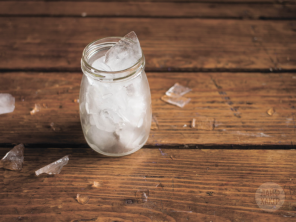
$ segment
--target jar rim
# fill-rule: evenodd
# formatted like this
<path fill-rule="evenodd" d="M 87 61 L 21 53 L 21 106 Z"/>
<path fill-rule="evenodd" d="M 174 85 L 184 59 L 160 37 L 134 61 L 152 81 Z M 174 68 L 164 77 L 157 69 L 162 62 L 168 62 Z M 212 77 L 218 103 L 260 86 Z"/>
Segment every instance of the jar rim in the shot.
<path fill-rule="evenodd" d="M 89 73 L 96 77 L 103 77 L 103 78 L 107 76 L 114 75 L 114 77 L 122 76 L 120 79 L 130 76 L 136 72 L 129 73 L 135 69 L 143 68 L 145 65 L 145 58 L 141 47 L 142 57 L 133 65 L 123 70 L 115 71 L 105 71 L 94 68 L 93 66 L 89 64 L 86 58 L 87 56 L 88 50 L 98 42 L 100 43 L 97 45 L 104 44 L 115 44 L 123 37 L 110 36 L 112 37 L 107 37 L 95 40 L 88 44 L 84 49 L 82 55 L 81 64 L 82 62 L 82 67 L 84 66 L 88 72 Z M 114 40 L 115 41 L 110 41 L 110 40 Z M 115 77 L 114 80 L 116 79 Z"/>

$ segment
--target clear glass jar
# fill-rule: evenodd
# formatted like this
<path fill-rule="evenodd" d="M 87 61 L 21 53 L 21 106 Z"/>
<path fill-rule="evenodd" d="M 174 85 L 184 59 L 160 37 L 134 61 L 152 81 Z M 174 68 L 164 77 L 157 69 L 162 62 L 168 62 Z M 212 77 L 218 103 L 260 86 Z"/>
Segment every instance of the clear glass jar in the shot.
<path fill-rule="evenodd" d="M 108 72 L 95 69 L 92 65 L 96 60 L 105 55 L 109 48 L 118 42 L 122 38 L 118 37 L 109 37 L 103 39 L 97 40 L 87 45 L 83 52 L 81 63 L 83 74 L 80 91 L 79 104 L 81 124 L 85 138 L 90 147 L 101 154 L 109 156 L 122 156 L 130 154 L 140 149 L 146 142 L 149 136 L 152 115 L 151 108 L 151 97 L 149 85 L 145 71 L 145 59 L 143 53 L 141 59 L 131 67 L 122 71 Z"/>

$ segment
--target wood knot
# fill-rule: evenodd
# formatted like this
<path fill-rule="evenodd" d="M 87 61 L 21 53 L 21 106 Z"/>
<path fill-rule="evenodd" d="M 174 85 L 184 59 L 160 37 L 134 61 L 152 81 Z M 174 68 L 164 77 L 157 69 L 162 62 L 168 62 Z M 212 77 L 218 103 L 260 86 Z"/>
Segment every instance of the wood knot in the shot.
<path fill-rule="evenodd" d="M 129 204 L 133 204 L 134 202 L 135 201 L 131 199 L 127 199 L 126 201 L 125 199 L 125 203 L 129 205 Z"/>

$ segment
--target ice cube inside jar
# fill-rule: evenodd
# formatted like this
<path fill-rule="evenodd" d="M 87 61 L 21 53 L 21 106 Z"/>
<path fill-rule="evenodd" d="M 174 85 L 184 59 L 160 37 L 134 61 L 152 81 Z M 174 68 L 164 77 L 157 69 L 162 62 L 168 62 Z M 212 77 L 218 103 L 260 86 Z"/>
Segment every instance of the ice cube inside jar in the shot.
<path fill-rule="evenodd" d="M 106 39 L 99 40 L 101 44 L 97 44 L 94 48 L 99 52 L 96 55 L 90 48 L 92 44 L 88 45 L 84 51 L 82 63 L 83 76 L 82 85 L 80 92 L 80 112 L 82 128 L 87 142 L 93 149 L 102 154 L 110 156 L 120 156 L 127 155 L 136 151 L 144 145 L 148 138 L 150 130 L 151 120 L 151 98 L 149 84 L 144 69 L 145 63 L 140 44 L 135 32 L 131 32 L 115 42 L 111 37 Z M 91 68 L 87 69 L 83 63 L 86 59 Z M 113 41 L 112 46 L 107 49 L 103 47 L 110 42 Z M 91 50 L 91 56 L 84 54 Z M 97 49 L 102 45 L 102 50 Z"/>

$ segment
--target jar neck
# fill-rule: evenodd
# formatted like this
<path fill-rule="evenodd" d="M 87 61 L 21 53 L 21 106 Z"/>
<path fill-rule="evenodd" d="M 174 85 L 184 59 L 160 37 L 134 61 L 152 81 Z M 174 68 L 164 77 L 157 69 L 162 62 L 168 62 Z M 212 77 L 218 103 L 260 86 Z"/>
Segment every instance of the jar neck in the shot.
<path fill-rule="evenodd" d="M 86 46 L 83 52 L 81 62 L 81 66 L 83 73 L 89 77 L 99 81 L 109 82 L 118 81 L 126 79 L 132 78 L 142 71 L 145 67 L 145 58 L 142 52 L 142 56 L 138 61 L 138 62 L 131 67 L 124 70 L 118 71 L 105 71 L 99 70 L 95 68 L 91 65 L 97 59 L 105 55 L 106 52 L 122 38 L 120 37 L 108 37 L 106 38 L 100 39 L 93 42 Z"/>

